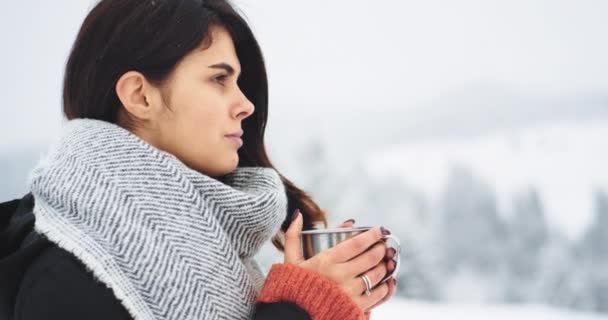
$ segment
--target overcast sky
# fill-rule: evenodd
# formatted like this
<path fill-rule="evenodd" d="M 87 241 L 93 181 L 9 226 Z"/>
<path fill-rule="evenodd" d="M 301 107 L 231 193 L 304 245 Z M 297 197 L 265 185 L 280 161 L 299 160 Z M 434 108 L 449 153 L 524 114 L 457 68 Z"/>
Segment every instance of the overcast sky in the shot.
<path fill-rule="evenodd" d="M 248 17 L 262 45 L 268 64 L 271 93 L 271 121 L 289 120 L 302 113 L 313 114 L 338 121 L 346 113 L 369 113 L 388 108 L 411 110 L 410 121 L 421 122 L 427 119 L 417 111 L 422 106 L 443 96 L 474 93 L 487 87 L 526 95 L 558 98 L 582 95 L 600 95 L 608 93 L 608 44 L 606 40 L 608 1 L 598 0 L 554 1 L 507 0 L 503 1 L 476 0 L 458 1 L 445 0 L 393 1 L 316 0 L 298 1 L 270 0 L 241 0 L 235 2 Z M 0 92 L 5 104 L 0 110 L 0 147 L 31 142 L 44 143 L 57 133 L 61 123 L 60 102 L 61 82 L 65 60 L 78 28 L 94 1 L 11 1 L 0 13 L 0 36 L 3 40 L 0 63 L 3 76 L 0 80 Z M 444 103 L 439 111 L 454 112 Z M 484 106 L 479 106 L 476 111 L 483 116 Z"/>

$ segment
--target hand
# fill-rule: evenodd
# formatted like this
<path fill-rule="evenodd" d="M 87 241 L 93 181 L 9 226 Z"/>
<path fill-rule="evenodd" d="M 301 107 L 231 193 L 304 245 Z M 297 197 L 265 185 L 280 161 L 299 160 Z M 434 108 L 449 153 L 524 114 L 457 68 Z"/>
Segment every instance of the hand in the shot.
<path fill-rule="evenodd" d="M 373 228 L 348 240 L 344 241 L 333 247 L 319 253 L 308 260 L 304 260 L 301 250 L 301 234 L 303 222 L 302 216 L 299 212 L 286 232 L 285 239 L 285 263 L 294 264 L 302 268 L 315 272 L 332 281 L 347 293 L 362 310 L 366 311 L 383 302 L 390 293 L 391 287 L 388 283 L 378 284 L 387 274 L 387 264 L 383 261 L 391 249 L 387 249 L 386 245 L 382 239 L 383 230 L 379 227 Z M 365 295 L 365 283 L 360 277 L 363 273 L 372 281 L 372 287 L 376 286 L 371 292 L 370 296 Z"/>
<path fill-rule="evenodd" d="M 370 311 L 375 308 L 391 299 L 395 295 L 396 291 L 396 287 L 397 283 L 395 278 L 391 277 L 387 282 L 389 289 L 387 295 L 378 302 L 371 307 L 364 311 Z M 387 264 L 387 268 L 391 273 L 395 268 L 396 262 L 393 260 L 395 256 L 396 252 L 394 248 L 389 248 L 386 255 L 385 260 Z"/>
<path fill-rule="evenodd" d="M 396 279 L 391 277 L 387 282 L 389 289 L 388 294 L 377 303 L 365 311 L 370 311 L 391 299 L 396 293 Z M 394 271 L 396 264 L 395 259 L 396 252 L 394 248 L 388 248 L 387 253 L 384 259 L 387 266 L 387 270 L 389 273 Z M 354 219 L 350 219 L 345 221 L 341 224 L 335 228 L 349 228 L 354 227 L 355 221 Z"/>

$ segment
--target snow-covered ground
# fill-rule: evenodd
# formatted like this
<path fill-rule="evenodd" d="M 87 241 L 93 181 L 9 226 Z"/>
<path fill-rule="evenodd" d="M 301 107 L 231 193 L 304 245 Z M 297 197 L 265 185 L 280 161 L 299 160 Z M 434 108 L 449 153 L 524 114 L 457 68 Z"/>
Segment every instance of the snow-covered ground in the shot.
<path fill-rule="evenodd" d="M 595 314 L 578 312 L 537 305 L 480 305 L 466 304 L 432 303 L 407 300 L 395 298 L 393 300 L 379 307 L 373 311 L 371 319 L 386 320 L 434 320 L 438 319 L 455 320 L 562 320 L 604 320 L 608 319 L 608 315 Z"/>

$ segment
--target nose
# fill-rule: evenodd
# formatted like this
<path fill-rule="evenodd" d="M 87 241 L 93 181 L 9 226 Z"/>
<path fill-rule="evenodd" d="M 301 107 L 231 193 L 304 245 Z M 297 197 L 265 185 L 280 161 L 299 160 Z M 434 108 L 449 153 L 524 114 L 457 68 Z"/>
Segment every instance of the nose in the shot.
<path fill-rule="evenodd" d="M 254 113 L 255 109 L 254 105 L 241 90 L 238 90 L 239 94 L 237 100 L 233 109 L 233 117 L 238 120 L 242 120 L 248 117 Z"/>

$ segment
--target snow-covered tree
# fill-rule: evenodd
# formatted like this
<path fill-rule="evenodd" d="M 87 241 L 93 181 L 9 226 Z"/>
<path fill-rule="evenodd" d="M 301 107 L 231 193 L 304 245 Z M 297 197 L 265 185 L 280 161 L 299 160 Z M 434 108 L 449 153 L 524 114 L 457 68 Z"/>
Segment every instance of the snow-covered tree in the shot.
<path fill-rule="evenodd" d="M 593 221 L 585 232 L 577 249 L 578 259 L 576 262 L 579 267 L 580 276 L 586 278 L 585 289 L 587 293 L 586 298 L 576 302 L 575 307 L 594 310 L 595 311 L 608 312 L 608 195 L 602 191 L 595 192 L 595 216 Z"/>
<path fill-rule="evenodd" d="M 439 235 L 443 247 L 444 267 L 448 273 L 461 267 L 472 268 L 477 272 L 486 273 L 495 273 L 503 262 L 506 236 L 506 226 L 498 214 L 494 190 L 480 179 L 476 177 L 470 169 L 462 167 L 455 167 L 451 170 L 442 198 L 440 213 Z"/>
<path fill-rule="evenodd" d="M 508 279 L 505 283 L 506 289 L 505 297 L 508 302 L 538 301 L 542 295 L 537 288 L 539 284 L 539 279 L 542 272 L 540 268 L 542 253 L 546 246 L 549 233 L 541 200 L 536 190 L 532 188 L 527 191 L 515 196 L 513 202 L 513 209 L 508 226 L 508 245 L 505 252 L 507 259 Z"/>

